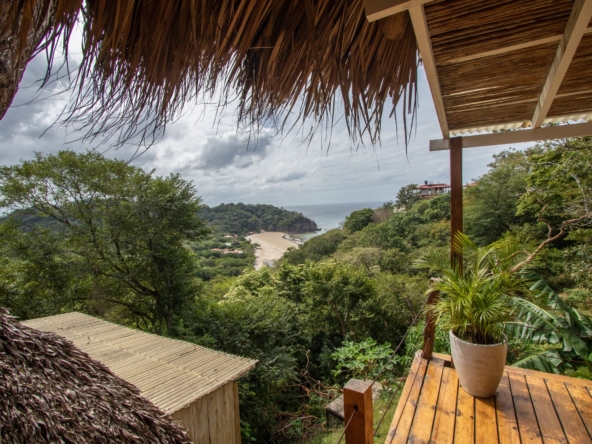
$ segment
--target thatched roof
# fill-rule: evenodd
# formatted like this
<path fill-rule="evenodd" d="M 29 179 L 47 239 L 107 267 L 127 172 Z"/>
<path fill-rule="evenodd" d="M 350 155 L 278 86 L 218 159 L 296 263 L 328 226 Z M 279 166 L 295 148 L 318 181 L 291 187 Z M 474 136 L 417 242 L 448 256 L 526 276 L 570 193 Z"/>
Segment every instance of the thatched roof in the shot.
<path fill-rule="evenodd" d="M 0 441 L 8 443 L 40 442 L 93 443 L 119 442 L 150 443 L 190 443 L 182 427 L 140 395 L 138 389 L 111 373 L 106 367 L 90 358 L 65 339 L 52 333 L 41 332 L 21 325 L 2 310 L 0 314 Z"/>
<path fill-rule="evenodd" d="M 465 133 L 528 127 L 538 128 L 547 123 L 592 118 L 592 76 L 589 63 L 592 52 L 592 2 L 585 0 L 172 0 L 168 2 L 89 0 L 15 0 L 0 3 L 0 87 L 5 69 L 14 70 L 10 82 L 15 83 L 35 49 L 47 49 L 50 61 L 62 43 L 67 46 L 78 16 L 83 28 L 83 54 L 78 76 L 73 80 L 74 98 L 63 118 L 91 138 L 95 135 L 116 135 L 120 141 L 157 136 L 188 102 L 221 97 L 221 106 L 234 99 L 238 124 L 251 130 L 270 125 L 280 130 L 306 124 L 310 134 L 320 129 L 330 131 L 332 123 L 343 116 L 353 138 L 366 133 L 376 142 L 384 109 L 403 102 L 408 113 L 415 113 L 418 54 L 420 50 L 444 138 Z M 3 62 L 9 46 L 12 63 Z M 0 95 L 0 115 L 7 98 Z M 7 88 L 4 96 L 16 90 Z"/>
<path fill-rule="evenodd" d="M 236 97 L 238 123 L 250 129 L 273 125 L 277 129 L 306 123 L 312 133 L 322 124 L 331 124 L 343 115 L 353 138 L 366 132 L 374 142 L 379 134 L 384 105 L 391 109 L 402 100 L 408 112 L 415 111 L 417 56 L 416 42 L 407 14 L 374 23 L 366 21 L 363 0 L 212 0 L 169 1 L 52 0 L 14 0 L 0 5 L 0 38 L 18 35 L 17 53 L 24 49 L 28 38 L 41 28 L 46 36 L 37 46 L 47 48 L 51 59 L 61 38 L 66 46 L 75 24 L 75 17 L 80 16 L 84 31 L 82 62 L 75 84 L 76 95 L 65 117 L 91 137 L 98 134 L 115 135 L 123 127 L 127 129 L 120 136 L 120 142 L 139 136 L 147 138 L 160 132 L 187 102 L 221 93 L 221 105 Z M 51 25 L 48 29 L 42 20 L 33 20 L 36 10 L 40 16 L 47 12 Z"/>

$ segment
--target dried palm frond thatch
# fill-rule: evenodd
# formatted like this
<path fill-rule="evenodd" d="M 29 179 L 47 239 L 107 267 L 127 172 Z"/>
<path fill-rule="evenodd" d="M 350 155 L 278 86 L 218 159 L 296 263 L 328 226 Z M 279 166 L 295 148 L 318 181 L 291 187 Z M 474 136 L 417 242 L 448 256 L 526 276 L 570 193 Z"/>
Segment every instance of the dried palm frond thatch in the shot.
<path fill-rule="evenodd" d="M 160 134 L 187 102 L 221 96 L 221 106 L 236 99 L 238 125 L 251 129 L 273 126 L 278 130 L 311 123 L 310 135 L 323 124 L 328 131 L 342 113 L 353 140 L 366 134 L 374 144 L 378 139 L 385 102 L 389 101 L 393 108 L 402 101 L 404 124 L 407 130 L 406 112 L 414 115 L 416 104 L 417 47 L 412 27 L 407 16 L 370 23 L 365 18 L 363 0 L 173 0 L 169 1 L 121 0 L 14 0 L 0 10 L 0 36 L 18 31 L 20 43 L 40 29 L 38 21 L 32 20 L 35 10 L 52 10 L 51 24 L 39 45 L 48 49 L 50 59 L 55 55 L 59 41 L 66 48 L 78 14 L 83 26 L 83 47 L 82 62 L 74 82 L 75 96 L 64 115 L 66 121 L 83 130 L 87 138 L 101 135 L 116 136 L 120 143 L 139 137 L 145 141 Z M 19 26 L 11 28 L 9 19 Z"/>
<path fill-rule="evenodd" d="M 76 348 L 72 343 L 57 335 L 32 329 L 20 324 L 0 308 L 0 443 L 44 442 L 91 443 L 122 442 L 127 443 L 191 443 L 182 427 L 140 395 L 138 389 L 115 375 L 104 366 Z"/>
<path fill-rule="evenodd" d="M 10 106 L 15 95 L 27 64 L 35 55 L 62 35 L 69 39 L 69 33 L 73 28 L 73 24 L 80 7 L 80 1 L 70 1 L 67 10 L 57 10 L 57 3 L 52 0 L 42 1 L 30 0 L 19 2 L 0 2 L 0 120 L 2 118 Z M 48 53 L 51 59 L 55 51 L 55 46 Z"/>

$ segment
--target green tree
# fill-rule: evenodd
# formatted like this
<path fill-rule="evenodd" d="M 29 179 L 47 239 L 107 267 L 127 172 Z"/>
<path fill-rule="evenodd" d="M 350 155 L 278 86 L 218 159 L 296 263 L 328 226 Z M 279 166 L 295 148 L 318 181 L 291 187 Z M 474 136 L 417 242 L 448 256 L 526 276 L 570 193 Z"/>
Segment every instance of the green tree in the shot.
<path fill-rule="evenodd" d="M 328 258 L 329 257 L 336 252 L 339 246 L 348 235 L 342 230 L 334 229 L 310 239 L 297 249 L 289 249 L 287 253 L 285 253 L 284 258 L 285 261 L 291 264 L 301 264 L 308 260 L 317 261 Z"/>
<path fill-rule="evenodd" d="M 518 204 L 518 215 L 524 215 L 532 218 L 546 229 L 547 235 L 533 254 L 538 254 L 544 247 L 561 239 L 567 234 L 574 230 L 592 227 L 592 137 L 587 137 L 554 142 L 549 142 L 539 145 L 528 153 L 530 168 L 526 183 L 526 191 L 520 198 Z"/>
<path fill-rule="evenodd" d="M 412 207 L 414 203 L 420 200 L 420 196 L 418 192 L 418 186 L 415 184 L 409 184 L 401 188 L 400 188 L 397 194 L 395 203 L 397 207 L 408 209 Z"/>
<path fill-rule="evenodd" d="M 304 358 L 309 339 L 300 323 L 300 308 L 292 302 L 269 290 L 270 276 L 267 268 L 260 271 L 248 273 L 240 277 L 227 295 L 221 298 L 209 294 L 201 297 L 200 302 L 186 329 L 184 338 L 204 346 L 258 360 L 257 366 L 241 379 L 239 386 L 241 429 L 243 442 L 272 442 L 279 423 L 278 412 L 298 411 L 302 403 L 302 394 L 298 389 L 298 369 Z"/>
<path fill-rule="evenodd" d="M 374 221 L 374 210 L 367 208 L 364 209 L 358 210 L 353 212 L 348 216 L 347 216 L 343 225 L 344 229 L 352 233 L 359 231 L 363 229 Z"/>
<path fill-rule="evenodd" d="M 38 154 L 34 160 L 0 168 L 0 205 L 15 210 L 10 218 L 12 222 L 21 226 L 17 238 L 5 238 L 14 257 L 34 262 L 40 260 L 34 249 L 41 239 L 44 247 L 37 252 L 71 269 L 79 277 L 69 285 L 79 285 L 84 281 L 87 290 L 77 295 L 78 299 L 98 306 L 106 304 L 118 307 L 124 317 L 142 328 L 162 332 L 171 332 L 179 315 L 192 303 L 196 292 L 195 265 L 191 252 L 182 243 L 201 239 L 207 232 L 203 223 L 197 216 L 201 203 L 192 184 L 175 175 L 158 177 L 120 161 L 108 159 L 95 152 L 80 154 L 63 150 L 57 154 L 45 156 Z M 28 225 L 23 215 L 45 218 L 45 224 Z"/>
<path fill-rule="evenodd" d="M 523 223 L 525 218 L 517 215 L 518 202 L 521 196 L 526 190 L 528 170 L 528 160 L 525 153 L 513 150 L 507 150 L 493 156 L 495 160 L 488 165 L 490 169 L 487 173 L 475 181 L 475 185 L 465 188 L 465 228 L 468 235 L 479 245 L 487 245 L 500 238 L 503 234 L 514 226 Z"/>

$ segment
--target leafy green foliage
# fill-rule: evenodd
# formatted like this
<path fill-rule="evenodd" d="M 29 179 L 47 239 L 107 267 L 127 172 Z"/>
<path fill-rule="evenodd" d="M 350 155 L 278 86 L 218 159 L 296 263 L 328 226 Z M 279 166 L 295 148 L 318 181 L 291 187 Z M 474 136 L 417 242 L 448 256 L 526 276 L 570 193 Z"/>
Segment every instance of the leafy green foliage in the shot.
<path fill-rule="evenodd" d="M 512 306 L 516 294 L 527 294 L 528 290 L 522 278 L 518 275 L 525 253 L 522 245 L 510 238 L 487 247 L 481 248 L 476 245 L 464 234 L 457 233 L 453 245 L 454 253 L 464 258 L 464 265 L 460 266 L 446 254 L 436 250 L 416 261 L 416 266 L 437 271 L 441 276 L 432 283 L 429 291 L 440 291 L 440 297 L 437 303 L 427 308 L 427 312 L 435 317 L 439 326 L 445 330 L 451 329 L 459 338 L 478 344 L 493 344 L 503 341 L 505 325 L 513 319 Z"/>
<path fill-rule="evenodd" d="M 410 184 L 401 188 L 398 192 L 396 198 L 396 207 L 403 208 L 410 209 L 414 204 L 420 200 L 420 197 L 418 187 L 416 184 Z"/>
<path fill-rule="evenodd" d="M 563 256 L 561 262 L 565 265 L 566 269 L 577 285 L 592 291 L 592 229 L 576 229 L 569 234 L 566 239 L 574 243 L 561 252 Z"/>
<path fill-rule="evenodd" d="M 22 228 L 4 237 L 5 254 L 30 264 L 29 270 L 35 269 L 43 274 L 43 283 L 56 290 L 60 288 L 81 302 L 98 309 L 101 304 L 119 307 L 121 316 L 154 331 L 165 332 L 173 328 L 176 317 L 191 305 L 197 288 L 194 281 L 195 265 L 190 251 L 183 246 L 183 242 L 200 240 L 207 232 L 203 222 L 196 217 L 201 204 L 192 185 L 176 175 L 156 177 L 121 161 L 108 159 L 96 153 L 77 154 L 70 151 L 62 151 L 55 155 L 43 156 L 38 154 L 34 160 L 0 169 L 1 206 L 17 210 L 11 223 Z M 19 214 L 31 214 L 53 221 L 48 227 L 24 226 Z M 42 244 L 45 248 L 43 259 L 37 250 Z M 67 268 L 68 272 L 60 270 L 55 274 L 50 268 Z"/>
<path fill-rule="evenodd" d="M 306 260 L 315 261 L 320 261 L 328 258 L 337 251 L 338 247 L 348 236 L 342 231 L 344 230 L 334 229 L 310 239 L 297 249 L 289 250 L 284 256 L 284 260 L 291 264 L 303 264 Z"/>
<path fill-rule="evenodd" d="M 240 407 L 243 438 L 248 442 L 265 442 L 271 439 L 277 420 L 277 411 L 293 411 L 299 409 L 301 392 L 293 386 L 298 382 L 298 369 L 305 358 L 306 347 L 309 341 L 300 320 L 302 310 L 294 303 L 264 288 L 272 278 L 265 269 L 260 272 L 255 272 L 241 276 L 236 284 L 225 297 L 201 297 L 198 308 L 188 321 L 183 337 L 201 345 L 241 356 L 259 360 L 255 369 L 241 379 L 239 386 Z"/>
<path fill-rule="evenodd" d="M 532 282 L 531 290 L 537 293 L 536 298 L 537 304 L 526 300 L 516 299 L 514 303 L 518 311 L 517 316 L 518 321 L 507 326 L 508 332 L 523 341 L 540 344 L 550 345 L 539 353 L 528 356 L 513 365 L 548 372 L 559 373 L 573 367 L 569 362 L 580 362 L 592 368 L 592 319 L 569 305 L 536 273 L 532 271 L 524 271 L 525 278 Z"/>
<path fill-rule="evenodd" d="M 478 245 L 487 245 L 501 238 L 504 233 L 525 221 L 525 217 L 516 216 L 519 198 L 525 192 L 529 165 L 527 155 L 519 151 L 507 150 L 493 156 L 495 161 L 488 165 L 490 169 L 488 173 L 479 178 L 474 185 L 465 188 L 464 194 L 465 206 L 465 231 Z"/>
<path fill-rule="evenodd" d="M 400 360 L 403 367 L 406 368 L 411 364 L 417 352 L 423 348 L 425 325 L 426 327 L 425 320 L 421 320 L 416 325 L 409 328 L 407 337 L 405 343 L 405 354 Z M 437 325 L 433 349 L 434 352 L 450 355 L 451 354 L 450 345 L 450 338 L 447 330 Z"/>
<path fill-rule="evenodd" d="M 227 277 L 238 276 L 246 270 L 251 269 L 252 265 L 255 261 L 254 246 L 248 240 L 243 237 L 237 236 L 222 236 L 218 235 L 199 242 L 192 242 L 188 244 L 196 255 L 198 269 L 196 275 L 204 281 L 209 281 L 217 276 L 225 276 Z"/>
<path fill-rule="evenodd" d="M 349 216 L 347 216 L 343 225 L 343 228 L 348 231 L 353 233 L 361 230 L 373 222 L 374 216 L 374 210 L 367 208 L 352 212 Z"/>
<path fill-rule="evenodd" d="M 388 361 L 393 352 L 388 342 L 380 345 L 370 337 L 358 343 L 350 341 L 344 341 L 343 345 L 335 350 L 331 357 L 337 361 L 337 365 L 333 373 L 335 377 L 340 377 L 346 381 L 352 378 L 359 379 L 372 379 L 378 376 L 378 372 L 384 367 L 386 371 L 392 371 L 395 365 L 393 361 Z"/>
<path fill-rule="evenodd" d="M 518 214 L 528 215 L 547 227 L 549 241 L 560 239 L 565 234 L 577 228 L 584 228 L 592 226 L 592 214 L 590 203 L 592 196 L 592 162 L 590 158 L 590 146 L 592 142 L 592 137 L 578 139 L 571 139 L 561 142 L 549 142 L 539 146 L 529 155 L 530 171 L 527 180 L 527 190 L 520 198 L 518 208 Z"/>

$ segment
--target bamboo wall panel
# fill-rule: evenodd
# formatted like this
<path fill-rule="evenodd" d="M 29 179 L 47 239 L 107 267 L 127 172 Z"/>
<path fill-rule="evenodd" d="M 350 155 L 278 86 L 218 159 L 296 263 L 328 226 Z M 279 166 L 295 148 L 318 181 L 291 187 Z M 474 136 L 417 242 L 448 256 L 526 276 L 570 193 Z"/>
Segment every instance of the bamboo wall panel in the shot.
<path fill-rule="evenodd" d="M 199 399 L 190 405 L 172 414 L 172 416 L 186 427 L 190 438 L 194 444 L 240 444 L 240 422 L 238 406 L 238 396 L 237 383 L 231 382 L 204 397 Z"/>

